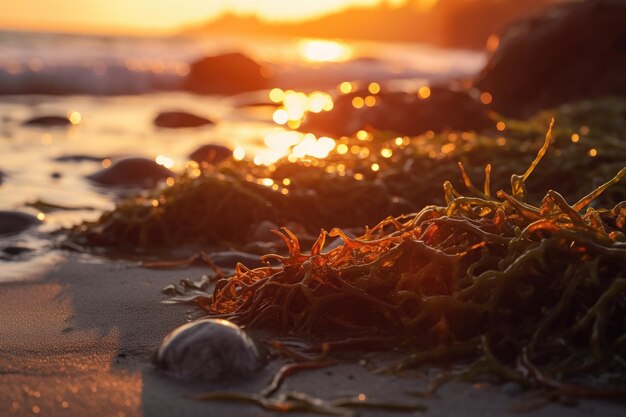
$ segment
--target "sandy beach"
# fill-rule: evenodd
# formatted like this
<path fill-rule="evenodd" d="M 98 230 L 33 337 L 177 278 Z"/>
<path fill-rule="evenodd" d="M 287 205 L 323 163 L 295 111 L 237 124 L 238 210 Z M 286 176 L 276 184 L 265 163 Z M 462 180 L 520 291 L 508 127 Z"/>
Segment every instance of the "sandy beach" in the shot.
<path fill-rule="evenodd" d="M 208 271 L 202 267 L 179 270 L 147 270 L 130 262 L 105 260 L 69 253 L 64 260 L 37 280 L 0 284 L 0 297 L 3 313 L 0 317 L 0 416 L 91 416 L 95 417 L 174 416 L 261 416 L 280 415 L 262 410 L 255 406 L 220 402 L 201 402 L 190 399 L 193 395 L 213 390 L 232 390 L 253 392 L 266 385 L 281 362 L 272 362 L 254 377 L 239 381 L 221 381 L 214 384 L 183 384 L 161 375 L 150 363 L 150 357 L 164 335 L 189 319 L 198 317 L 198 311 L 188 306 L 162 304 L 161 288 L 184 277 L 197 278 Z M 366 416 L 410 415 L 453 416 L 490 416 L 519 415 L 508 410 L 511 406 L 535 403 L 513 387 L 454 382 L 444 386 L 434 398 L 422 399 L 405 393 L 424 389 L 430 378 L 411 375 L 404 377 L 376 374 L 370 371 L 371 364 L 382 363 L 394 354 L 359 354 L 360 361 L 349 360 L 350 354 L 345 355 L 336 366 L 297 374 L 287 380 L 281 391 L 294 390 L 329 399 L 341 395 L 364 393 L 371 399 L 424 404 L 428 409 L 422 413 L 394 413 L 387 411 L 364 410 L 358 414 Z M 553 404 L 531 412 L 533 416 L 578 416 L 599 415 L 609 417 L 623 415 L 623 405 L 606 402 L 582 401 L 575 407 Z"/>

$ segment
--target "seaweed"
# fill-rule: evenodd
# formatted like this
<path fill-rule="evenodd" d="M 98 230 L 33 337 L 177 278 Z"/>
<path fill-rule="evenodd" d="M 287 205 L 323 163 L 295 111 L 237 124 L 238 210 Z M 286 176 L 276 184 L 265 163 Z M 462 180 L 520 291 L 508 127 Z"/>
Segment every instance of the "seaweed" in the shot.
<path fill-rule="evenodd" d="M 249 402 L 270 411 L 285 412 L 305 412 L 339 416 L 344 417 L 351 417 L 357 415 L 351 408 L 380 409 L 394 411 L 405 411 L 412 412 L 425 411 L 426 408 L 420 404 L 404 404 L 389 402 L 375 401 L 363 399 L 359 397 L 343 397 L 328 401 L 301 392 L 293 391 L 289 391 L 274 398 L 270 398 L 260 394 L 251 394 L 232 392 L 211 392 L 198 397 L 197 400 L 214 401 L 222 401 Z"/>
<path fill-rule="evenodd" d="M 218 280 L 211 297 L 200 304 L 210 316 L 228 319 L 248 327 L 265 327 L 293 333 L 305 338 L 331 341 L 340 338 L 391 338 L 408 351 L 406 357 L 394 366 L 394 370 L 459 359 L 474 362 L 466 373 L 472 377 L 487 374 L 546 391 L 547 395 L 601 398 L 622 398 L 626 393 L 626 321 L 626 201 L 609 208 L 592 208 L 597 198 L 626 175 L 625 166 L 611 179 L 570 204 L 559 192 L 549 190 L 538 204 L 532 203 L 526 185 L 551 145 L 553 128 L 552 123 L 542 146 L 527 170 L 511 177 L 511 193 L 492 191 L 489 166 L 482 191 L 475 187 L 461 165 L 462 176 L 470 194 L 462 194 L 449 182 L 443 183 L 445 205 L 430 205 L 415 213 L 387 218 L 354 239 L 338 228 L 322 231 L 309 252 L 302 251 L 297 237 L 286 227 L 276 232 L 288 248 L 288 255 L 269 254 L 262 257 L 267 266 L 250 270 L 238 264 L 235 275 Z M 343 244 L 329 251 L 323 248 L 328 237 L 342 238 Z M 249 399 L 269 408 L 276 406 L 263 396 Z M 280 266 L 270 266 L 270 261 L 278 262 Z M 210 398 L 226 398 L 213 393 Z"/>
<path fill-rule="evenodd" d="M 105 213 L 98 221 L 86 223 L 69 232 L 69 241 L 87 248 L 157 248 L 194 244 L 206 247 L 223 246 L 243 246 L 251 240 L 256 225 L 266 220 L 288 227 L 300 236 L 314 236 L 323 228 L 329 230 L 335 227 L 347 229 L 376 224 L 382 218 L 416 212 L 428 204 L 446 205 L 439 186 L 448 179 L 455 190 L 482 174 L 482 167 L 494 161 L 499 162 L 489 166 L 488 189 L 504 189 L 511 170 L 522 173 L 531 162 L 532 155 L 543 143 L 547 114 L 557 113 L 561 126 L 553 131 L 555 139 L 541 169 L 524 181 L 528 194 L 528 202 L 537 206 L 541 203 L 533 197 L 544 195 L 548 189 L 559 189 L 561 195 L 576 201 L 583 197 L 582 190 L 619 170 L 626 159 L 626 144 L 621 138 L 626 117 L 626 103 L 617 99 L 568 106 L 538 115 L 529 121 L 498 120 L 504 130 L 495 135 L 470 132 L 431 132 L 415 137 L 398 136 L 389 132 L 359 132 L 356 136 L 336 138 L 337 147 L 325 159 L 305 158 L 294 161 L 284 158 L 269 166 L 257 165 L 250 161 L 227 160 L 217 167 L 193 165 L 171 185 L 165 186 L 143 195 L 120 201 L 115 210 Z M 614 205 L 626 197 L 626 184 L 617 184 L 602 194 L 593 204 Z M 471 196 L 484 199 L 486 190 L 471 189 Z M 457 161 L 462 163 L 464 173 L 460 180 L 456 179 Z"/>
<path fill-rule="evenodd" d="M 276 393 L 284 380 L 289 376 L 295 373 L 315 369 L 323 368 L 335 365 L 335 361 L 326 358 L 328 351 L 324 350 L 317 358 L 306 358 L 295 352 L 291 352 L 279 344 L 274 346 L 294 358 L 296 362 L 288 363 L 279 369 L 269 384 L 257 393 L 248 393 L 229 391 L 214 391 L 195 396 L 195 400 L 206 401 L 225 401 L 251 403 L 270 411 L 289 412 L 306 412 L 349 417 L 358 415 L 352 409 L 358 408 L 367 409 L 381 409 L 391 411 L 410 411 L 415 412 L 427 410 L 424 405 L 415 403 L 402 403 L 372 400 L 362 393 L 354 396 L 344 396 L 331 400 L 326 400 L 296 391 L 288 391 L 284 393 Z"/>

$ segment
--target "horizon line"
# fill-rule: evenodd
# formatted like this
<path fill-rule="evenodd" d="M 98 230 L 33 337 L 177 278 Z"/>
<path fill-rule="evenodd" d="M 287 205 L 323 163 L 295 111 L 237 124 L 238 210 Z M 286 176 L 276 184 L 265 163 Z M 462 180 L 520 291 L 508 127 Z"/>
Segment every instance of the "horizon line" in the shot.
<path fill-rule="evenodd" d="M 226 18 L 252 19 L 270 25 L 295 24 L 309 22 L 325 17 L 343 13 L 349 9 L 368 10 L 388 7 L 383 3 L 375 6 L 355 5 L 345 7 L 340 9 L 304 17 L 286 17 L 273 19 L 251 12 L 239 12 L 232 10 L 225 10 L 212 16 L 188 21 L 171 26 L 157 27 L 115 25 L 71 24 L 40 22 L 27 22 L 23 23 L 5 22 L 0 21 L 0 31 L 70 34 L 101 36 L 111 35 L 124 36 L 169 36 L 178 35 L 186 29 L 193 29 Z M 393 9 L 404 7 L 400 5 L 391 7 Z"/>

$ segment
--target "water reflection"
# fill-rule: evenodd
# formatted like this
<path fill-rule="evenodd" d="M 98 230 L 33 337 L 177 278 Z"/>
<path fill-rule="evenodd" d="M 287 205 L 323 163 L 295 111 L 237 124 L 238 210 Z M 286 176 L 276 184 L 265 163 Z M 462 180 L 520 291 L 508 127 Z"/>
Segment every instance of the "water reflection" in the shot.
<path fill-rule="evenodd" d="M 82 118 L 82 115 L 77 111 L 70 111 L 67 113 L 67 117 L 71 124 L 73 125 L 77 125 L 81 122 Z"/>
<path fill-rule="evenodd" d="M 336 41 L 320 40 L 304 40 L 299 43 L 298 49 L 302 57 L 303 57 L 310 62 L 341 62 L 349 60 L 352 56 L 352 50 L 348 45 Z"/>
<path fill-rule="evenodd" d="M 301 124 L 307 112 L 318 113 L 325 111 L 329 111 L 333 109 L 334 105 L 332 97 L 328 94 L 323 92 L 317 91 L 308 94 L 291 90 L 284 91 L 275 87 L 269 92 L 269 97 L 272 102 L 282 104 L 279 108 L 274 111 L 272 118 L 275 123 L 281 125 L 286 125 L 293 129 L 297 129 Z"/>

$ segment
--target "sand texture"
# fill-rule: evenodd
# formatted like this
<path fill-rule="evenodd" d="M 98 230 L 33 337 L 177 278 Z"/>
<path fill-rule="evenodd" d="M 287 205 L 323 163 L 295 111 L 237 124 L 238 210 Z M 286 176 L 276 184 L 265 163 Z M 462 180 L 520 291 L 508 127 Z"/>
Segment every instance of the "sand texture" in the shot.
<path fill-rule="evenodd" d="M 222 381 L 210 384 L 182 384 L 162 376 L 150 363 L 150 356 L 166 333 L 189 319 L 198 317 L 198 312 L 191 306 L 161 304 L 163 297 L 160 289 L 185 277 L 196 278 L 209 271 L 201 268 L 160 271 L 144 269 L 128 262 L 99 260 L 82 256 L 70 255 L 37 280 L 0 283 L 0 416 L 57 416 L 124 417 L 145 416 L 164 417 L 227 416 L 231 417 L 280 415 L 250 405 L 216 402 L 200 402 L 190 399 L 192 395 L 207 391 L 228 389 L 253 392 L 264 386 L 281 363 L 271 363 L 255 376 L 238 381 Z M 486 384 L 450 383 L 433 398 L 422 399 L 405 393 L 425 388 L 426 378 L 374 374 L 368 369 L 390 358 L 390 354 L 348 354 L 334 367 L 297 374 L 288 380 L 280 390 L 296 390 L 329 399 L 342 395 L 363 393 L 375 400 L 421 403 L 429 408 L 424 413 L 397 413 L 369 410 L 358 412 L 365 416 L 411 415 L 452 416 L 495 416 L 518 415 L 508 410 L 511 405 L 530 404 L 530 400 L 508 388 Z M 573 407 L 553 404 L 531 412 L 532 416 L 623 416 L 626 410 L 621 403 L 583 401 Z"/>

